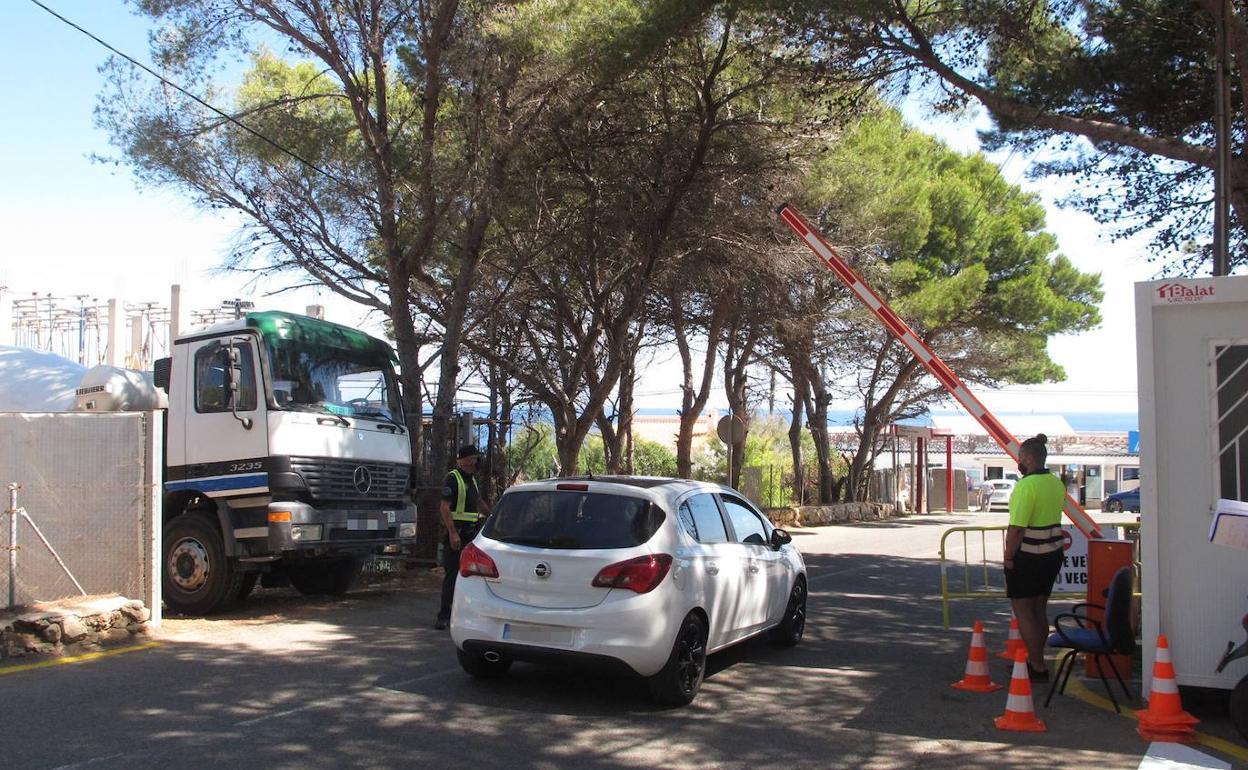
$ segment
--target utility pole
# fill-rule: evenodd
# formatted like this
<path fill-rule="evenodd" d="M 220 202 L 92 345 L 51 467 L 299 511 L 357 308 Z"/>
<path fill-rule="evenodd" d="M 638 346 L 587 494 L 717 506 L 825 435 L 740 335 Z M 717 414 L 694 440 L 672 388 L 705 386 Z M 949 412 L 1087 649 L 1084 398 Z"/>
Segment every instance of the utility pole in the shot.
<path fill-rule="evenodd" d="M 1229 69 L 1229 60 L 1227 40 L 1227 19 L 1229 0 L 1219 0 L 1215 23 L 1215 130 L 1216 144 L 1213 276 L 1226 276 L 1229 272 L 1229 177 L 1231 153 Z"/>

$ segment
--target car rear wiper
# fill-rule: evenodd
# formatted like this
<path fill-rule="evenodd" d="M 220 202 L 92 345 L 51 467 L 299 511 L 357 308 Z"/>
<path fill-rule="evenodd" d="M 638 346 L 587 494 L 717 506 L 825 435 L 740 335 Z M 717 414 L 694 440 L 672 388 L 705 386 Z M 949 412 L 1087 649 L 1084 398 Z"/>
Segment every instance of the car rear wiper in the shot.
<path fill-rule="evenodd" d="M 510 544 L 544 547 L 548 545 L 548 539 L 544 538 L 528 537 L 503 537 L 498 539 L 502 542 Z"/>

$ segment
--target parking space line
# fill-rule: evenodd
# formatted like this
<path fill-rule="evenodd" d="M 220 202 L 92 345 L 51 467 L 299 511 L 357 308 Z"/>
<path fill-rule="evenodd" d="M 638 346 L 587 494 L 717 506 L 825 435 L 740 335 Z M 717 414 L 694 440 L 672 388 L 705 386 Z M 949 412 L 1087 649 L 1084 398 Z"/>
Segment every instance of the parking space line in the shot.
<path fill-rule="evenodd" d="M 381 684 L 374 685 L 375 688 L 394 692 L 407 693 L 407 690 L 395 689 L 401 687 L 434 679 L 454 673 L 461 670 L 458 667 L 439 670 L 401 681 L 383 685 Z"/>
<path fill-rule="evenodd" d="M 236 727 L 249 727 L 270 720 L 288 716 L 305 711 L 324 706 L 336 705 L 340 698 L 331 699 L 309 703 L 302 706 L 274 713 L 265 714 L 258 717 L 234 723 Z"/>
<path fill-rule="evenodd" d="M 1248 749 L 1233 742 L 1197 731 L 1194 735 L 1194 742 L 1233 757 L 1241 761 L 1248 762 Z M 1114 714 L 1113 704 L 1106 698 L 1093 693 L 1076 678 L 1072 678 L 1067 684 L 1066 693 L 1090 705 Z M 1135 710 L 1123 705 L 1121 716 L 1138 722 L 1138 714 Z"/>
<path fill-rule="evenodd" d="M 160 646 L 160 642 L 153 641 L 127 647 L 93 652 L 75 656 L 54 659 L 32 663 L 0 668 L 0 676 L 18 673 L 47 667 L 85 662 L 101 658 L 149 649 Z"/>

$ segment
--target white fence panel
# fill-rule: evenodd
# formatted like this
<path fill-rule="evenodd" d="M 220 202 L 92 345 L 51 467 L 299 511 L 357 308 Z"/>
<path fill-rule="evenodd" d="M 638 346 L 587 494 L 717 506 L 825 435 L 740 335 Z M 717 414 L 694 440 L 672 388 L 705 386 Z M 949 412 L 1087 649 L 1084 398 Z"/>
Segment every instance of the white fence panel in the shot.
<path fill-rule="evenodd" d="M 157 412 L 92 414 L 66 413 L 0 413 L 0 510 L 9 507 L 8 484 L 18 484 L 18 507 L 24 509 L 89 595 L 116 594 L 143 600 L 159 623 L 159 549 L 163 443 L 162 414 Z M 16 599 L 18 605 L 77 596 L 79 592 L 25 520 L 18 517 Z M 0 530 L 0 606 L 8 602 L 10 525 L 7 515 Z"/>

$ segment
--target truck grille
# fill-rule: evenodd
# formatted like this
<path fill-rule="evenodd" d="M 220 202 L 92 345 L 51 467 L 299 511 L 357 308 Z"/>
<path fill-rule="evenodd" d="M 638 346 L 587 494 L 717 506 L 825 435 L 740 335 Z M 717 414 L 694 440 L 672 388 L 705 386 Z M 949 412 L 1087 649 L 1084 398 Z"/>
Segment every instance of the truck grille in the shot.
<path fill-rule="evenodd" d="M 303 478 L 313 499 L 320 500 L 345 500 L 398 501 L 406 495 L 409 477 L 409 467 L 404 464 L 311 457 L 291 456 L 290 461 L 291 470 Z"/>

